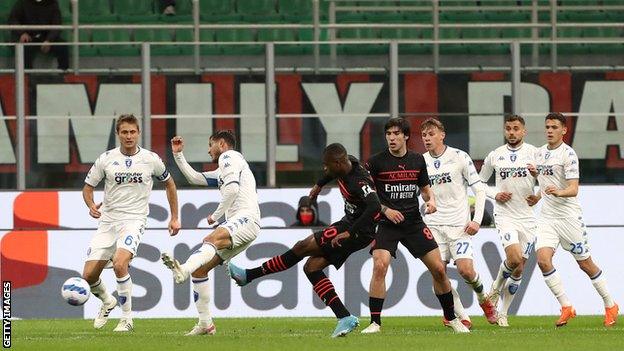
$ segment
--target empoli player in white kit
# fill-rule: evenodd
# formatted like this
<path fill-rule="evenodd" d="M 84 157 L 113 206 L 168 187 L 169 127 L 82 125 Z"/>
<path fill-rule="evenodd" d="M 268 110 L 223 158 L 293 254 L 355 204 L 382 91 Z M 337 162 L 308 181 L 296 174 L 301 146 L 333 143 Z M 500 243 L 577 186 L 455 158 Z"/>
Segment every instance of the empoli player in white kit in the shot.
<path fill-rule="evenodd" d="M 544 199 L 538 224 L 536 249 L 538 264 L 543 274 L 546 283 L 561 305 L 561 314 L 556 323 L 557 327 L 566 325 L 569 320 L 575 317 L 576 312 L 564 291 L 561 279 L 552 263 L 552 258 L 559 244 L 573 255 L 579 266 L 590 278 L 593 286 L 604 301 L 605 311 L 604 325 L 609 327 L 616 324 L 619 308 L 609 293 L 602 271 L 592 260 L 585 227 L 583 222 L 581 208 L 577 198 L 579 179 L 579 160 L 574 150 L 563 141 L 563 135 L 567 132 L 565 116 L 560 113 L 550 113 L 545 120 L 545 128 L 547 143 L 538 150 L 536 161 L 536 166 L 532 164 L 528 167 L 532 174 L 537 176 L 540 187 L 541 195 Z"/>
<path fill-rule="evenodd" d="M 486 317 L 491 324 L 496 323 L 495 307 L 486 298 L 481 280 L 474 268 L 471 236 L 478 232 L 483 214 L 485 203 L 485 188 L 479 176 L 469 155 L 463 151 L 444 145 L 445 129 L 441 122 L 430 117 L 421 124 L 422 141 L 428 152 L 423 155 L 425 159 L 432 189 L 435 195 L 438 211 L 424 217 L 425 222 L 432 232 L 439 246 L 442 259 L 448 264 L 452 258 L 455 262 L 459 273 L 475 292 Z M 456 290 L 453 289 L 455 313 L 467 327 L 471 326 L 470 318 L 465 312 Z M 476 197 L 476 205 L 474 219 L 470 218 L 467 190 L 470 186 Z"/>
<path fill-rule="evenodd" d="M 97 231 L 90 244 L 82 276 L 90 285 L 92 294 L 104 302 L 94 322 L 94 327 L 99 330 L 106 324 L 110 312 L 117 304 L 117 299 L 107 292 L 104 283 L 99 279 L 102 271 L 112 260 L 112 266 L 117 279 L 117 290 L 122 311 L 122 317 L 114 331 L 119 332 L 128 332 L 133 330 L 133 323 L 131 315 L 132 299 L 132 281 L 128 272 L 130 260 L 136 255 L 145 228 L 149 207 L 148 202 L 153 183 L 152 177 L 165 183 L 167 196 L 171 213 L 171 217 L 168 227 L 171 235 L 177 234 L 179 230 L 177 195 L 175 184 L 158 155 L 137 145 L 140 134 L 138 119 L 132 115 L 121 115 L 116 122 L 116 129 L 121 147 L 107 151 L 98 157 L 87 176 L 83 190 L 83 197 L 91 216 L 100 220 Z M 93 197 L 94 188 L 104 179 L 105 182 L 103 203 L 95 204 Z"/>
<path fill-rule="evenodd" d="M 520 116 L 510 115 L 505 118 L 504 129 L 506 144 L 490 152 L 486 158 L 480 172 L 480 176 L 483 182 L 487 182 L 493 173 L 495 174 L 495 188 L 487 188 L 487 196 L 496 201 L 494 211 L 495 223 L 507 258 L 501 264 L 497 276 L 492 285 L 488 298 L 492 304 L 496 306 L 502 291 L 502 305 L 497 315 L 497 324 L 503 327 L 508 327 L 507 314 L 508 310 L 521 283 L 523 268 L 533 249 L 535 241 L 536 219 L 531 207 L 537 202 L 537 198 L 534 194 L 535 179 L 527 169 L 527 164 L 534 163 L 537 148 L 523 141 L 526 132 L 524 119 Z"/>
<path fill-rule="evenodd" d="M 210 300 L 208 278 L 209 271 L 243 251 L 255 240 L 259 232 L 260 213 L 257 195 L 255 178 L 242 154 L 234 150 L 235 146 L 235 137 L 230 131 L 218 131 L 211 136 L 209 142 L 209 153 L 214 163 L 218 161 L 219 168 L 214 171 L 200 173 L 196 171 L 187 163 L 182 152 L 184 145 L 182 137 L 176 136 L 171 141 L 175 161 L 186 178 L 191 184 L 207 186 L 218 186 L 223 199 L 214 213 L 207 218 L 209 224 L 213 224 L 225 214 L 226 220 L 204 238 L 202 246 L 190 256 L 183 265 L 166 253 L 161 254 L 164 264 L 171 269 L 176 283 L 181 283 L 192 276 L 195 303 L 199 314 L 199 321 L 187 335 L 213 335 L 216 329 L 209 312 L 209 304 Z"/>

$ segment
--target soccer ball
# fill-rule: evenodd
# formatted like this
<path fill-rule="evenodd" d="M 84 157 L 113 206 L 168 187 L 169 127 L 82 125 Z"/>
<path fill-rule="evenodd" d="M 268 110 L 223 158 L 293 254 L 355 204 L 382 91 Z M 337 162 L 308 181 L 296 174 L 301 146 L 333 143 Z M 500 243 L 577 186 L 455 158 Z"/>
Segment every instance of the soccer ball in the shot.
<path fill-rule="evenodd" d="M 67 280 L 63 283 L 61 291 L 62 296 L 65 301 L 71 305 L 77 306 L 82 305 L 89 299 L 90 295 L 90 287 L 88 283 L 83 279 L 79 277 L 75 277 Z"/>

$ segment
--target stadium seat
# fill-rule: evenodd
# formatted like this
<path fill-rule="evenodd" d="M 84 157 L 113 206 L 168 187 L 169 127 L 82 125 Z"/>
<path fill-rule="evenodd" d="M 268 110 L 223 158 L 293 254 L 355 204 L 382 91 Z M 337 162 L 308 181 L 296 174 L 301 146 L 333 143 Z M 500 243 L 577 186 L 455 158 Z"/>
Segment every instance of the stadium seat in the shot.
<path fill-rule="evenodd" d="M 9 57 L 14 56 L 13 49 L 11 46 L 0 46 L 0 57 Z M 4 31 L 0 31 L 0 42 L 4 43 L 11 42 L 12 40 L 10 31 L 2 30 Z"/>
<path fill-rule="evenodd" d="M 500 30 L 495 28 L 462 28 L 461 31 L 461 37 L 465 39 L 497 39 L 501 37 Z"/>
<path fill-rule="evenodd" d="M 477 5 L 477 1 L 465 0 L 440 0 L 439 2 L 439 6 L 447 7 L 460 6 L 475 6 Z"/>
<path fill-rule="evenodd" d="M 384 39 L 419 39 L 423 37 L 423 30 L 415 28 L 385 28 L 380 30 L 380 37 Z"/>
<path fill-rule="evenodd" d="M 122 16 L 143 15 L 155 13 L 153 11 L 153 5 L 150 1 L 142 0 L 112 0 L 113 10 L 117 14 L 122 18 Z"/>
<path fill-rule="evenodd" d="M 364 44 L 358 45 L 352 44 L 338 45 L 338 52 L 351 55 L 360 54 L 364 55 L 371 54 L 384 54 L 388 52 L 388 45 L 380 44 Z M 371 28 L 347 28 L 338 30 L 338 38 L 352 40 L 359 39 L 363 40 L 370 39 L 376 39 L 379 37 L 377 31 Z"/>
<path fill-rule="evenodd" d="M 563 38 L 581 38 L 583 34 L 584 29 L 583 28 L 575 27 L 566 27 L 562 28 L 558 28 L 557 31 L 557 36 Z"/>
<path fill-rule="evenodd" d="M 90 45 L 80 45 L 79 50 L 79 54 L 82 58 L 82 56 L 88 57 L 86 56 L 97 56 L 98 52 L 97 47 Z M 83 29 L 79 31 L 79 41 L 82 43 L 89 43 L 92 41 L 91 38 L 91 32 L 88 30 Z"/>
<path fill-rule="evenodd" d="M 367 20 L 366 14 L 357 12 L 338 12 L 336 15 L 336 22 L 339 23 L 366 23 L 366 18 Z"/>
<path fill-rule="evenodd" d="M 296 41 L 295 32 L 289 29 L 285 30 L 273 29 L 260 29 L 258 32 L 258 42 L 271 42 Z M 276 54 L 281 55 L 285 55 L 302 54 L 305 52 L 311 52 L 311 46 L 307 45 L 285 44 L 275 44 L 275 50 Z"/>
<path fill-rule="evenodd" d="M 565 22 L 596 22 L 598 23 L 607 21 L 608 19 L 607 13 L 598 11 L 563 11 L 558 14 L 558 21 Z"/>
<path fill-rule="evenodd" d="M 307 16 L 311 18 L 312 16 L 313 9 L 311 0 L 279 0 L 278 5 L 278 11 L 281 15 L 294 17 L 299 16 Z"/>
<path fill-rule="evenodd" d="M 71 0 L 57 0 L 63 21 L 64 22 L 71 22 Z"/>
<path fill-rule="evenodd" d="M 428 24 L 432 23 L 432 16 L 430 12 L 406 12 L 403 16 L 403 20 L 410 23 L 428 23 Z"/>
<path fill-rule="evenodd" d="M 100 54 L 106 56 L 133 56 L 140 55 L 140 45 L 97 45 L 97 49 Z M 131 41 L 130 34 L 127 30 L 93 30 L 93 42 L 127 42 Z"/>
<path fill-rule="evenodd" d="M 338 30 L 337 37 L 341 39 L 374 39 L 378 38 L 378 33 L 372 28 L 343 28 Z"/>
<path fill-rule="evenodd" d="M 233 13 L 235 8 L 232 0 L 199 0 L 200 14 L 209 16 L 212 15 L 227 15 Z"/>
<path fill-rule="evenodd" d="M 448 12 L 441 12 L 440 19 L 441 23 L 481 23 L 486 22 L 486 17 L 485 13 L 479 12 L 459 12 L 452 11 Z"/>
<path fill-rule="evenodd" d="M 4 1 L 0 1 L 0 15 L 3 20 L 7 19 L 10 13 L 14 3 L 14 1 L 2 0 Z"/>
<path fill-rule="evenodd" d="M 82 23 L 103 23 L 116 21 L 117 16 L 112 13 L 109 1 L 107 0 L 80 0 L 78 5 L 79 21 Z"/>
<path fill-rule="evenodd" d="M 232 29 L 230 30 L 218 30 L 216 33 L 216 42 L 249 42 L 254 41 L 254 32 L 250 29 Z M 262 45 L 225 45 L 221 47 L 223 53 L 227 55 L 247 55 L 260 54 L 265 51 Z"/>
<path fill-rule="evenodd" d="M 588 38 L 605 38 L 620 37 L 622 36 L 622 32 L 621 28 L 617 27 L 609 27 L 589 28 L 587 27 L 583 29 L 583 37 Z"/>
<path fill-rule="evenodd" d="M 166 29 L 136 29 L 134 32 L 134 40 L 138 42 L 169 42 L 173 41 L 172 36 L 170 30 Z M 179 47 L 172 45 L 152 45 L 150 49 L 152 55 L 174 55 L 179 53 Z"/>
<path fill-rule="evenodd" d="M 501 31 L 502 38 L 508 39 L 520 38 L 524 38 L 528 39 L 532 38 L 532 29 L 528 28 L 503 28 Z"/>
<path fill-rule="evenodd" d="M 276 8 L 276 4 L 275 0 L 237 0 L 237 4 L 236 9 L 237 13 L 245 15 L 271 15 L 277 13 Z"/>
<path fill-rule="evenodd" d="M 486 12 L 485 17 L 484 23 L 485 22 L 507 23 L 511 22 L 526 23 L 530 23 L 531 19 L 531 14 L 529 11 L 523 12 L 495 11 L 497 12 Z"/>

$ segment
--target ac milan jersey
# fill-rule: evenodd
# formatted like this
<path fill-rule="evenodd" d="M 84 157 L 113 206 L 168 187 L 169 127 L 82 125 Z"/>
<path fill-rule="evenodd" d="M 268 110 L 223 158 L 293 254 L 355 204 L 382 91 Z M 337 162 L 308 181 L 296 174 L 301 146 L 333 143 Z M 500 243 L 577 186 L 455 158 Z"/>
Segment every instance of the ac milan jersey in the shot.
<path fill-rule="evenodd" d="M 365 199 L 370 193 L 375 193 L 375 187 L 373 181 L 368 172 L 355 157 L 349 155 L 349 159 L 352 165 L 352 171 L 345 176 L 336 179 L 339 188 L 345 204 L 344 208 L 345 212 L 345 216 L 348 221 L 352 223 L 357 222 L 358 224 L 363 223 L 363 226 L 375 223 L 372 217 L 369 222 L 367 218 L 362 221 L 358 221 L 365 211 L 367 205 Z M 323 186 L 334 178 L 329 177 L 324 177 L 316 185 Z M 375 218 L 379 218 L 379 213 L 376 213 Z"/>
<path fill-rule="evenodd" d="M 400 211 L 407 219 L 420 222 L 422 219 L 420 214 L 418 196 L 419 192 L 419 188 L 429 185 L 429 178 L 424 157 L 420 154 L 409 151 L 402 157 L 397 157 L 393 155 L 387 149 L 372 156 L 366 165 L 374 181 L 382 204 L 392 209 Z"/>

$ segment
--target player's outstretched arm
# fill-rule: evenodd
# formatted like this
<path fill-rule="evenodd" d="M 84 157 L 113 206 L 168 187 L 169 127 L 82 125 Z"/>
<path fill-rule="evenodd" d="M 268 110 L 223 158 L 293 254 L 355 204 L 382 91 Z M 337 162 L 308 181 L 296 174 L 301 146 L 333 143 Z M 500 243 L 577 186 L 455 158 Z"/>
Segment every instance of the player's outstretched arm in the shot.
<path fill-rule="evenodd" d="M 189 183 L 193 185 L 210 186 L 218 186 L 218 171 L 205 172 L 201 173 L 192 168 L 185 158 L 183 153 L 184 145 L 184 139 L 180 136 L 176 136 L 170 140 L 174 159 L 178 167 Z"/>
<path fill-rule="evenodd" d="M 323 178 L 319 179 L 315 185 L 314 185 L 310 191 L 309 196 L 312 201 L 315 201 L 322 189 L 325 185 L 334 179 L 334 178 L 326 174 Z"/>
<path fill-rule="evenodd" d="M 169 232 L 171 236 L 177 235 L 181 227 L 179 220 L 178 205 L 177 191 L 176 186 L 174 181 L 171 177 L 165 182 L 166 192 L 167 198 L 169 203 L 171 216 L 168 226 Z"/>

